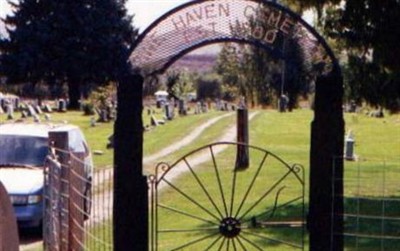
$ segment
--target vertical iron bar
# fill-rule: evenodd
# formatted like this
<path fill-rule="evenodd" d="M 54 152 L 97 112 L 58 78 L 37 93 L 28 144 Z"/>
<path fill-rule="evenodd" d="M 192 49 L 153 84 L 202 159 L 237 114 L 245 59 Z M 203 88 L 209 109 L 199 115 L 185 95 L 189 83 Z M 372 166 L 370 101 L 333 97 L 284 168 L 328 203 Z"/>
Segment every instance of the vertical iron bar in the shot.
<path fill-rule="evenodd" d="M 213 162 L 214 168 L 216 175 L 220 192 L 221 193 L 221 197 L 224 207 L 226 216 L 228 216 L 228 211 L 226 201 L 226 199 L 224 195 L 224 191 L 223 189 L 221 180 L 217 166 L 216 160 L 215 157 L 212 146 L 210 146 L 210 150 Z"/>
<path fill-rule="evenodd" d="M 361 177 L 360 163 L 357 164 L 358 168 L 357 173 L 358 171 L 357 177 L 358 175 L 357 184 L 357 216 L 356 239 L 356 250 L 358 251 L 359 249 L 359 241 L 360 223 L 360 195 L 361 197 L 360 191 L 361 181 L 360 183 Z"/>
<path fill-rule="evenodd" d="M 385 198 L 386 194 L 385 190 L 386 186 L 386 169 L 387 165 L 385 160 L 384 163 L 382 178 L 383 178 L 382 183 L 382 212 L 381 231 L 381 250 L 384 251 L 385 247 L 385 237 L 384 239 L 385 231 L 385 212 L 386 214 L 385 207 L 386 203 L 385 202 Z"/>
<path fill-rule="evenodd" d="M 235 197 L 236 183 L 237 173 L 235 170 L 233 173 L 233 177 L 231 191 L 231 201 L 229 217 L 232 217 L 233 213 L 234 201 Z"/>
<path fill-rule="evenodd" d="M 249 186 L 247 191 L 246 192 L 242 201 L 238 208 L 236 214 L 235 212 L 235 216 L 236 218 L 239 214 L 244 204 L 247 199 L 247 198 L 251 191 L 258 176 L 261 170 L 264 165 L 265 161 L 268 156 L 268 152 L 265 152 L 265 154 L 254 176 Z"/>
<path fill-rule="evenodd" d="M 223 239 L 221 243 L 221 244 L 218 249 L 219 251 L 222 250 L 223 247 L 227 239 L 226 237 L 223 237 Z"/>
<path fill-rule="evenodd" d="M 214 207 L 221 218 L 223 218 L 223 216 L 221 212 L 209 193 L 206 188 L 203 184 L 200 179 L 194 171 L 190 164 L 188 162 L 186 158 L 183 159 L 185 163 L 191 172 L 202 189 L 206 196 Z"/>

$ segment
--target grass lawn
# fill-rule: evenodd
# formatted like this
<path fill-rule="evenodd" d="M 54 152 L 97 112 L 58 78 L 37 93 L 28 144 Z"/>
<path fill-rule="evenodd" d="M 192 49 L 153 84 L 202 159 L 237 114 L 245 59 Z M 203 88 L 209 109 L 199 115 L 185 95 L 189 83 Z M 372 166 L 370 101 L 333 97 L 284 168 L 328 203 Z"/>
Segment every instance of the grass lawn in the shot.
<path fill-rule="evenodd" d="M 355 151 L 358 161 L 345 161 L 345 193 L 346 213 L 351 214 L 361 213 L 367 216 L 372 216 L 370 220 L 348 217 L 346 223 L 346 232 L 351 233 L 372 234 L 379 237 L 383 230 L 387 235 L 400 236 L 399 211 L 400 190 L 398 184 L 400 177 L 400 115 L 387 116 L 382 119 L 373 118 L 360 114 L 345 114 L 346 132 L 352 131 L 355 138 Z M 249 124 L 250 144 L 271 151 L 290 165 L 297 163 L 305 167 L 305 200 L 308 201 L 308 184 L 310 137 L 310 125 L 313 117 L 312 110 L 297 110 L 291 113 L 279 113 L 273 110 L 262 110 Z M 213 117 L 221 115 L 221 112 L 211 112 L 206 114 L 183 117 L 153 129 L 145 133 L 144 152 L 150 154 L 156 152 L 176 140 L 181 139 L 197 126 Z M 103 151 L 104 155 L 94 155 L 94 161 L 98 169 L 112 165 L 112 150 L 106 149 L 107 139 L 113 130 L 113 123 L 98 124 L 95 128 L 90 126 L 90 117 L 83 116 L 81 112 L 52 113 L 53 121 L 66 120 L 81 127 L 85 134 L 91 149 Z M 209 127 L 190 145 L 162 159 L 171 164 L 188 152 L 206 144 L 214 143 L 226 128 L 235 123 L 235 116 L 230 116 Z M 262 192 L 264 188 L 273 185 L 273 181 L 282 176 L 282 164 L 274 158 L 267 158 L 269 169 L 261 172 L 257 183 L 249 200 L 254 201 Z M 296 179 L 292 177 L 270 193 L 271 200 L 266 204 L 255 207 L 255 213 L 272 207 L 278 196 L 278 202 L 283 202 L 297 197 L 300 190 L 291 188 Z M 386 247 L 386 250 L 394 250 L 400 243 L 387 241 L 383 242 L 379 239 L 347 237 L 345 242 L 349 251 L 358 247 L 362 250 L 377 250 L 381 247 Z M 217 161 L 224 170 L 221 174 L 221 182 L 227 190 L 227 196 L 231 199 L 232 187 L 229 183 L 237 151 L 228 149 L 217 156 Z M 199 216 L 204 212 L 195 207 L 173 189 L 164 189 L 159 196 L 162 202 Z M 189 217 L 180 217 L 177 222 L 177 214 L 165 209 L 161 219 L 162 224 L 173 229 L 184 229 L 191 226 L 207 228 L 211 226 Z M 203 191 L 194 185 L 197 181 L 189 171 L 173 181 L 176 186 L 189 193 L 191 197 L 200 202 L 208 200 Z M 235 193 L 242 198 L 249 185 L 248 180 L 254 176 L 263 155 L 259 153 L 251 153 L 251 171 L 238 174 L 240 178 Z M 201 164 L 202 168 L 198 168 L 199 177 L 214 196 L 220 192 L 215 176 L 215 171 L 210 169 L 214 164 L 209 161 Z M 162 247 L 172 247 L 175 240 L 188 241 L 202 237 L 195 231 L 188 234 L 166 233 L 160 239 Z M 301 239 L 299 234 L 281 228 L 268 233 L 268 236 L 274 239 L 295 240 L 298 244 Z M 295 203 L 285 211 L 277 210 L 273 219 L 290 219 L 299 212 L 299 203 Z M 259 245 L 269 244 L 270 250 L 293 250 L 270 240 Z M 145 173 L 152 173 L 154 165 L 146 166 Z M 259 243 L 254 234 L 248 241 Z M 211 234 L 216 230 L 209 229 L 202 232 Z M 145 123 L 150 119 L 146 113 L 143 119 Z M 5 122 L 5 115 L 0 115 L 0 122 Z M 393 202 L 382 200 L 382 197 L 391 198 Z M 206 208 L 213 208 L 213 204 L 206 204 Z M 239 205 L 237 200 L 234 204 L 237 209 Z M 389 217 L 383 221 L 381 215 Z M 271 167 L 277 167 L 277 172 Z M 361 196 L 366 198 L 354 199 Z M 378 219 L 372 218 L 379 215 Z M 157 117 L 162 116 L 158 112 Z"/>
<path fill-rule="evenodd" d="M 400 222 L 399 204 L 400 190 L 397 183 L 400 178 L 400 115 L 387 116 L 383 119 L 377 119 L 358 114 L 345 114 L 346 131 L 352 131 L 356 141 L 355 151 L 359 161 L 345 161 L 345 192 L 346 214 L 362 213 L 363 219 L 356 219 L 346 216 L 346 232 L 349 236 L 353 234 L 376 236 L 372 238 L 346 238 L 346 249 L 354 251 L 357 246 L 361 250 L 380 250 L 381 246 L 388 250 L 397 250 L 399 243 L 398 239 L 390 239 L 382 242 L 381 235 L 392 236 L 399 236 Z M 275 111 L 263 111 L 254 119 L 250 123 L 250 144 L 264 148 L 273 152 L 290 164 L 298 163 L 305 167 L 306 196 L 304 200 L 308 201 L 308 177 L 310 138 L 310 124 L 312 120 L 312 112 L 305 110 L 298 110 L 294 112 L 281 114 Z M 160 229 L 169 230 L 160 234 L 161 249 L 170 249 L 177 246 L 174 240 L 179 239 L 181 243 L 189 242 L 213 233 L 212 230 L 204 230 L 201 235 L 195 231 L 189 231 L 188 226 L 196 229 L 211 228 L 210 223 L 205 225 L 191 217 L 183 217 L 181 212 L 188 212 L 192 215 L 198 216 L 206 214 L 199 206 L 193 206 L 193 202 L 172 188 L 163 190 L 160 196 Z M 203 190 L 196 185 L 197 179 L 188 171 L 172 183 L 194 201 L 207 201 Z M 209 190 L 212 197 L 216 197 L 218 192 L 215 171 L 206 169 L 212 169 L 212 163 L 204 163 L 198 172 L 199 178 Z M 234 168 L 235 150 L 222 152 L 218 159 L 224 159 L 224 166 Z M 270 181 L 280 177 L 281 173 L 271 171 L 267 174 L 259 176 L 265 188 L 272 185 Z M 298 190 L 288 188 L 294 181 L 288 183 L 280 196 L 283 201 L 296 197 Z M 285 238 L 290 236 L 289 232 L 282 229 L 269 233 L 268 238 Z M 267 241 L 269 250 L 293 250 L 285 245 L 278 245 L 273 241 Z M 354 200 L 354 195 L 361 196 L 376 196 L 372 201 L 367 199 Z M 245 189 L 248 183 L 244 182 L 242 187 L 238 183 L 236 193 Z M 222 181 L 223 187 L 227 189 L 228 198 L 232 189 Z M 288 211 L 294 213 L 299 204 L 295 204 Z M 251 162 L 258 163 L 257 156 L 251 156 Z M 298 233 L 292 236 L 295 241 L 300 242 Z M 252 176 L 251 171 L 249 175 L 241 176 L 240 181 Z M 255 192 L 255 197 L 260 196 L 262 189 L 258 188 L 259 193 Z M 205 208 L 211 208 L 214 206 L 206 202 Z M 382 200 L 383 197 L 390 198 L 389 201 Z"/>
<path fill-rule="evenodd" d="M 107 149 L 108 138 L 113 134 L 114 126 L 113 122 L 107 123 L 97 123 L 95 127 L 90 126 L 90 122 L 91 116 L 84 116 L 82 111 L 73 111 L 72 112 L 60 113 L 55 112 L 51 114 L 51 122 L 56 123 L 60 123 L 67 122 L 79 126 L 82 130 L 90 147 L 93 152 L 102 152 L 102 154 L 94 154 L 93 156 L 96 169 L 97 168 L 108 168 L 113 166 L 113 149 Z M 221 112 L 213 111 L 205 114 L 191 115 L 183 117 L 178 117 L 172 121 L 167 121 L 165 125 L 161 125 L 153 128 L 151 130 L 144 133 L 144 143 L 143 150 L 145 156 L 157 152 L 171 144 L 171 142 L 178 141 L 187 135 L 199 125 L 214 117 L 225 114 Z M 150 118 L 148 114 L 143 113 L 143 121 L 144 125 L 149 124 Z M 230 116 L 230 120 L 224 119 L 222 127 L 233 122 L 234 116 Z M 162 115 L 161 110 L 156 110 L 155 116 L 159 119 L 162 119 Z M 7 122 L 5 113 L 0 116 L 0 123 Z M 198 141 L 196 145 L 200 146 L 204 141 Z M 27 121 L 33 121 L 32 117 L 24 120 Z M 169 158 L 180 155 L 176 154 L 167 157 Z M 16 119 L 20 115 L 16 112 Z M 186 150 L 189 148 L 184 148 L 182 150 Z M 221 125 L 218 126 L 221 130 Z"/>

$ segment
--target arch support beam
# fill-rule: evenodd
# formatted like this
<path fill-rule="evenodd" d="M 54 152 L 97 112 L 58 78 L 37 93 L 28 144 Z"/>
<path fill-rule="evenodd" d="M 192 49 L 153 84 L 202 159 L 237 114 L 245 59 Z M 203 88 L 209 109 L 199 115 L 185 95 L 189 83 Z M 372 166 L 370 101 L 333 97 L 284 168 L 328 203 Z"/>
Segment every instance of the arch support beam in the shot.
<path fill-rule="evenodd" d="M 312 124 L 310 162 L 310 193 L 308 223 L 308 227 L 310 234 L 310 250 L 315 251 L 320 251 L 343 250 L 343 161 L 344 125 L 342 104 L 343 90 L 343 82 L 339 69 L 335 70 L 327 76 L 321 76 L 317 79 L 316 88 L 316 94 L 314 106 L 315 116 Z"/>
<path fill-rule="evenodd" d="M 139 75 L 132 75 L 127 72 L 120 80 L 118 87 L 118 96 L 117 119 L 114 127 L 114 188 L 113 221 L 114 250 L 123 250 L 148 251 L 148 191 L 147 178 L 142 174 L 143 144 L 142 100 L 143 78 Z"/>

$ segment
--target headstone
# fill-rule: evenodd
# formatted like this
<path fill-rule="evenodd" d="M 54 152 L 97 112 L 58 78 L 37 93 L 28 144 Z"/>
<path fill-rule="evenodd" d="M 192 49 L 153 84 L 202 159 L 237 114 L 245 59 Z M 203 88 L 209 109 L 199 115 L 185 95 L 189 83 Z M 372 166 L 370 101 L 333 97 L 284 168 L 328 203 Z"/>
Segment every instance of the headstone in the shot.
<path fill-rule="evenodd" d="M 354 137 L 352 133 L 353 132 L 349 132 L 345 139 L 345 156 L 344 156 L 346 160 L 355 160 L 354 150 L 354 146 L 355 142 Z"/>
<path fill-rule="evenodd" d="M 208 111 L 208 105 L 205 103 L 203 103 L 201 107 L 202 113 L 207 113 Z"/>
<path fill-rule="evenodd" d="M 10 120 L 14 119 L 14 110 L 12 105 L 10 104 L 8 105 L 7 106 L 7 119 Z"/>
<path fill-rule="evenodd" d="M 46 113 L 44 116 L 46 121 L 50 121 L 51 119 L 51 115 Z"/>
<path fill-rule="evenodd" d="M 28 105 L 27 108 L 27 115 L 30 116 L 35 116 L 36 114 L 36 112 L 32 105 Z"/>
<path fill-rule="evenodd" d="M 185 100 L 179 100 L 179 114 L 181 115 L 185 115 L 183 116 L 187 115 L 187 106 Z"/>
<path fill-rule="evenodd" d="M 40 106 L 38 104 L 36 107 L 35 105 L 35 110 L 37 114 L 42 114 L 43 112 Z"/>
<path fill-rule="evenodd" d="M 280 99 L 279 97 L 279 102 L 278 104 L 279 108 L 279 112 L 286 112 L 289 101 L 289 98 L 285 95 L 281 95 Z"/>
<path fill-rule="evenodd" d="M 108 143 L 106 147 L 108 148 L 106 149 L 114 148 L 114 134 L 113 134 L 109 136 L 108 139 Z"/>
<path fill-rule="evenodd" d="M 7 114 L 12 113 L 14 112 L 14 108 L 12 104 L 7 104 L 5 108 L 5 110 Z"/>
<path fill-rule="evenodd" d="M 195 110 L 195 114 L 200 114 L 201 112 L 201 105 L 198 101 L 198 103 L 196 103 Z"/>
<path fill-rule="evenodd" d="M 14 101 L 14 108 L 15 106 L 18 110 L 20 106 L 20 99 L 19 98 L 15 98 Z"/>
<path fill-rule="evenodd" d="M 106 122 L 110 121 L 108 119 L 108 113 L 106 109 L 102 109 L 100 115 L 100 120 L 98 121 L 102 122 Z"/>
<path fill-rule="evenodd" d="M 376 110 L 378 111 L 374 111 L 370 113 L 371 118 L 372 117 L 379 118 L 384 118 L 384 114 L 382 110 Z"/>
<path fill-rule="evenodd" d="M 28 115 L 27 111 L 23 110 L 21 112 L 21 118 L 27 118 L 28 116 Z"/>
<path fill-rule="evenodd" d="M 1 105 L 0 107 L 0 114 L 4 114 L 4 111 Z"/>
<path fill-rule="evenodd" d="M 93 153 L 95 155 L 102 155 L 105 153 L 103 151 L 99 150 L 94 150 Z"/>
<path fill-rule="evenodd" d="M 355 113 L 357 110 L 357 103 L 356 105 L 355 101 L 351 101 L 348 107 L 348 112 L 351 113 Z"/>
<path fill-rule="evenodd" d="M 91 117 L 90 120 L 90 125 L 91 127 L 95 127 L 96 126 L 96 122 L 95 117 Z"/>
<path fill-rule="evenodd" d="M 153 114 L 152 116 L 151 114 L 150 121 L 151 126 L 158 126 L 159 125 L 158 121 Z"/>
<path fill-rule="evenodd" d="M 6 101 L 5 99 L 4 99 L 0 99 L 0 106 L 4 111 L 6 108 L 6 104 L 7 106 Z"/>
<path fill-rule="evenodd" d="M 97 107 L 94 108 L 94 109 L 98 116 L 101 117 L 101 110 Z"/>
<path fill-rule="evenodd" d="M 58 112 L 66 112 L 67 109 L 67 105 L 66 100 L 62 99 L 61 98 L 58 102 Z"/>
<path fill-rule="evenodd" d="M 228 111 L 228 103 L 226 102 L 224 102 L 224 111 Z"/>
<path fill-rule="evenodd" d="M 48 113 L 52 113 L 52 109 L 50 105 L 48 104 L 47 103 L 44 107 L 44 111 Z"/>
<path fill-rule="evenodd" d="M 174 107 L 167 103 L 165 107 L 165 116 L 167 120 L 173 120 L 174 116 Z"/>
<path fill-rule="evenodd" d="M 34 122 L 39 123 L 40 122 L 40 118 L 36 113 L 34 116 L 33 114 L 33 118 Z"/>
<path fill-rule="evenodd" d="M 2 183 L 0 181 L 0 251 L 19 251 L 19 240 L 17 223 L 13 208 L 7 192 Z"/>
<path fill-rule="evenodd" d="M 110 106 L 107 106 L 107 119 L 108 121 L 113 120 L 115 120 L 115 110 L 113 106 L 112 105 L 108 105 Z"/>
<path fill-rule="evenodd" d="M 217 101 L 216 99 L 215 108 L 217 111 L 221 111 L 222 109 L 222 107 L 221 100 L 218 99 Z"/>

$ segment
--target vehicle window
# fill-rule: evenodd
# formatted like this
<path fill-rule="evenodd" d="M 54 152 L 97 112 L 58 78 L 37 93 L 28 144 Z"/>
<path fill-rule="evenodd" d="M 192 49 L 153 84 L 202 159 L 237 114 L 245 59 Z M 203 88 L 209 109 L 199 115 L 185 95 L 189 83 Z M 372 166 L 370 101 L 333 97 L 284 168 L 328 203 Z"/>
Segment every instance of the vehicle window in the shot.
<path fill-rule="evenodd" d="M 69 132 L 69 147 L 71 151 L 78 153 L 85 153 L 85 146 L 83 134 L 78 130 L 72 130 L 70 131 Z"/>
<path fill-rule="evenodd" d="M 19 165 L 26 165 L 39 167 L 42 166 L 48 153 L 48 145 L 47 138 L 25 136 L 13 135 L 0 135 L 0 165 L 14 164 Z"/>

